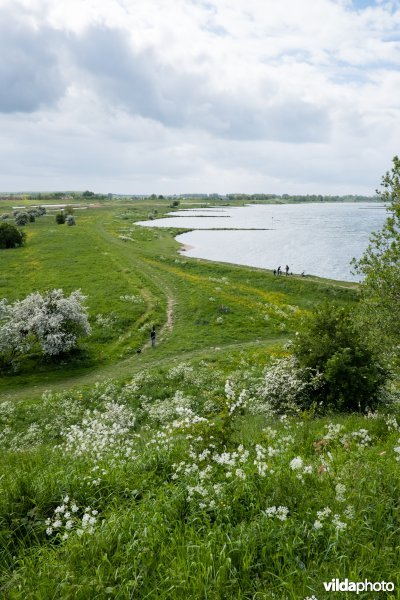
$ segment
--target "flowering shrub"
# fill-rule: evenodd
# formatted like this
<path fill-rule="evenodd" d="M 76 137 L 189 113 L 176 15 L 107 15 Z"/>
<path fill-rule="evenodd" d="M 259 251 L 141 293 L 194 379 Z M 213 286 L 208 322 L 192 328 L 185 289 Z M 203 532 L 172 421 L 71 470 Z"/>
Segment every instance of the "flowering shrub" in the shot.
<path fill-rule="evenodd" d="M 18 355 L 30 351 L 35 344 L 39 344 L 43 355 L 55 356 L 68 351 L 75 347 L 80 336 L 88 335 L 91 331 L 87 316 L 86 309 L 83 305 L 85 297 L 79 290 L 73 291 L 69 297 L 65 297 L 62 289 L 56 289 L 42 294 L 36 292 L 21 300 L 9 305 L 6 299 L 0 301 L 0 356 L 7 365 Z"/>
<path fill-rule="evenodd" d="M 298 413 L 301 409 L 308 408 L 311 402 L 310 398 L 311 394 L 321 386 L 321 379 L 318 373 L 314 373 L 311 369 L 302 369 L 298 361 L 294 356 L 289 357 L 276 360 L 273 364 L 265 369 L 262 382 L 258 387 L 256 398 L 252 400 L 249 406 L 249 411 L 254 414 L 287 413 L 294 414 Z"/>

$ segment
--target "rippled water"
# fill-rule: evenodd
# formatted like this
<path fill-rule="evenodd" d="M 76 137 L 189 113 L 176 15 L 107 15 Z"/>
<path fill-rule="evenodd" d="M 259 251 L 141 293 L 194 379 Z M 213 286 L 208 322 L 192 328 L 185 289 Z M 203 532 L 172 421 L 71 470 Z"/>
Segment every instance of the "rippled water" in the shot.
<path fill-rule="evenodd" d="M 183 252 L 188 256 L 271 269 L 288 264 L 293 273 L 306 273 L 339 280 L 356 281 L 358 277 L 351 273 L 350 261 L 353 257 L 358 258 L 362 255 L 368 243 L 371 232 L 380 229 L 387 215 L 383 205 L 375 203 L 315 203 L 311 204 L 253 205 L 242 207 L 225 207 L 221 209 L 196 209 L 169 213 L 175 216 L 157 220 L 141 222 L 144 226 L 189 228 L 193 231 L 177 236 L 177 240 L 189 247 Z"/>

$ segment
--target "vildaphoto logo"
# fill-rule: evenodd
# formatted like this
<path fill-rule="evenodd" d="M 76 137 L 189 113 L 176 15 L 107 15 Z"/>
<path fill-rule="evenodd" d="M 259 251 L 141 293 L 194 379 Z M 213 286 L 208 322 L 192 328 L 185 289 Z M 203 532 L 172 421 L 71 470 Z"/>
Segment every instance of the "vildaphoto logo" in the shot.
<path fill-rule="evenodd" d="M 391 592 L 395 589 L 394 583 L 382 581 L 380 582 L 371 582 L 367 580 L 357 582 L 351 581 L 347 578 L 340 580 L 336 578 L 328 582 L 323 583 L 324 587 L 327 592 L 354 592 L 357 594 L 367 591 L 375 591 L 373 592 L 386 591 Z"/>

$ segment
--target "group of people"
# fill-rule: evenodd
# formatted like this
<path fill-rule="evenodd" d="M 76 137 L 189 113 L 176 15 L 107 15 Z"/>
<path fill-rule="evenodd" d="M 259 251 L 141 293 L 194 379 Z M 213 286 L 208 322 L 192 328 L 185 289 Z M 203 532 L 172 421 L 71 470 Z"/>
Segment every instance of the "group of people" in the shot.
<path fill-rule="evenodd" d="M 282 271 L 281 266 L 278 266 L 278 268 L 273 270 L 273 274 L 276 275 L 282 275 Z M 288 276 L 289 274 L 291 275 L 292 273 L 289 273 L 290 269 L 288 265 L 286 265 L 285 270 L 285 275 Z"/>

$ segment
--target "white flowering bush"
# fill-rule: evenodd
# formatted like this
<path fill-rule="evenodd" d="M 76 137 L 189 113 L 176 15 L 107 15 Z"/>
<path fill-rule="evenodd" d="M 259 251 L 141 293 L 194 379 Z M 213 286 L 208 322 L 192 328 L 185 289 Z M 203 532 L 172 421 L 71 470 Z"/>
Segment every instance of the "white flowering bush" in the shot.
<path fill-rule="evenodd" d="M 317 389 L 321 385 L 318 373 L 312 373 L 310 369 L 302 369 L 299 364 L 298 360 L 292 356 L 276 360 L 270 366 L 265 369 L 262 381 L 257 390 L 257 397 L 250 403 L 249 410 L 254 414 L 260 413 L 267 414 L 272 412 L 279 413 L 288 413 L 295 414 L 310 405 L 309 395 L 311 391 Z"/>
<path fill-rule="evenodd" d="M 12 362 L 17 355 L 29 352 L 37 343 L 44 355 L 55 356 L 69 351 L 77 345 L 78 338 L 90 334 L 91 330 L 87 315 L 87 310 L 83 303 L 86 298 L 79 289 L 73 292 L 67 298 L 62 289 L 55 289 L 41 294 L 37 292 L 31 294 L 24 299 L 10 305 L 5 298 L 0 303 L 0 356 L 6 364 Z"/>

